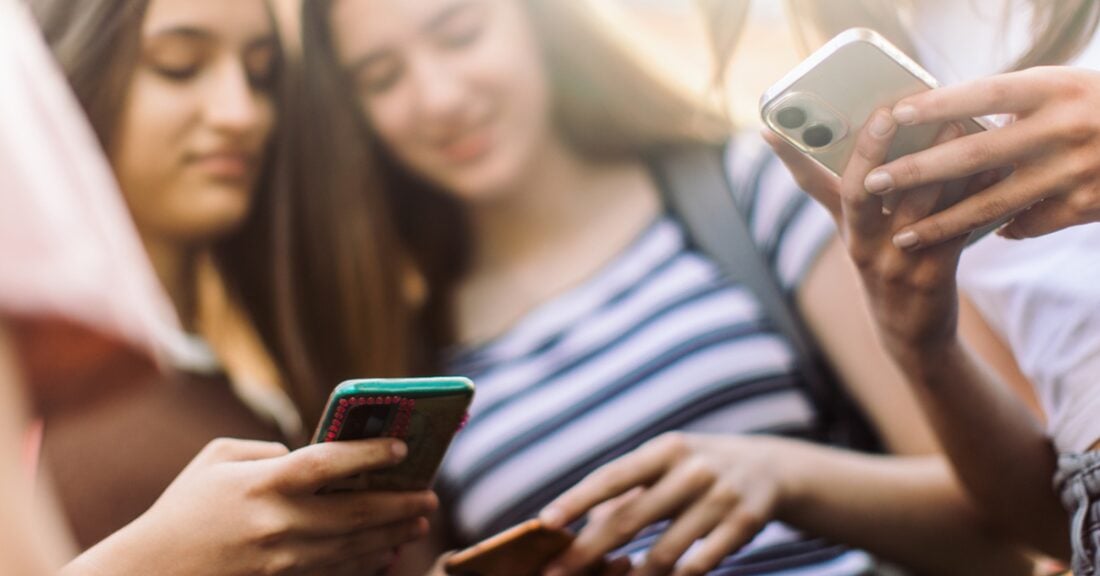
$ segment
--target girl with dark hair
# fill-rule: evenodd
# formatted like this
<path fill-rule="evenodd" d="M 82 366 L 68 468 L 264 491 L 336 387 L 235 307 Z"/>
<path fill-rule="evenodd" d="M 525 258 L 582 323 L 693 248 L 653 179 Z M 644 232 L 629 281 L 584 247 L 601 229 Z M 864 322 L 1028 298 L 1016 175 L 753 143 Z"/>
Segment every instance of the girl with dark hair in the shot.
<path fill-rule="evenodd" d="M 55 307 L 57 318 L 113 341 L 153 334 L 152 348 L 162 353 L 170 378 L 149 377 L 150 362 L 137 352 L 123 358 L 146 369 L 132 386 L 120 387 L 115 381 L 130 373 L 108 370 L 84 357 L 102 351 L 41 327 L 48 310 L 19 310 L 20 304 L 47 300 L 51 280 L 64 284 L 65 276 L 46 274 L 75 262 L 46 260 L 27 283 L 19 270 L 5 269 L 0 350 L 6 427 L 20 428 L 30 412 L 44 420 L 44 485 L 55 486 L 84 553 L 66 566 L 66 573 L 291 574 L 335 571 L 346 567 L 368 572 L 390 564 L 395 547 L 423 534 L 436 498 L 428 493 L 317 494 L 320 488 L 349 474 L 395 465 L 405 454 L 404 444 L 384 439 L 310 446 L 291 452 L 279 442 L 213 439 L 221 434 L 265 439 L 278 437 L 233 396 L 216 354 L 197 337 L 196 263 L 203 253 L 224 251 L 228 263 L 232 246 L 252 232 L 243 226 L 254 204 L 274 203 L 278 115 L 276 95 L 282 65 L 272 17 L 263 0 L 99 0 L 77 3 L 37 0 L 31 4 L 95 132 L 87 131 L 22 9 L 6 2 L 1 7 L 15 16 L 18 46 L 2 52 L 28 80 L 11 83 L 9 91 L 36 91 L 38 98 L 21 100 L 35 147 L 47 149 L 26 165 L 8 165 L 23 157 L 4 141 L 2 169 L 18 177 L 4 180 L 20 201 L 5 202 L 4 218 L 17 224 L 3 229 L 14 241 L 3 248 L 42 254 L 44 237 L 70 241 L 95 259 L 122 258 L 116 268 L 88 266 L 87 271 L 142 272 L 125 260 L 141 258 L 126 241 L 135 230 L 156 278 L 117 278 L 119 291 L 101 311 L 71 312 L 93 301 L 95 282 L 71 286 L 71 305 Z M 67 238 L 87 228 L 56 226 L 79 204 L 98 197 L 115 200 L 111 171 L 135 225 L 112 231 L 100 217 L 106 209 L 87 208 L 86 218 L 104 229 L 102 237 Z M 149 311 L 150 297 L 131 288 L 143 279 L 167 293 L 183 329 L 145 314 L 144 331 L 119 321 Z M 4 429 L 0 478 L 7 497 L 27 495 L 24 482 L 10 482 L 12 430 Z M 249 269 L 224 267 L 229 282 L 248 304 Z M 299 396 L 321 402 L 321 384 L 303 381 Z M 56 177 L 92 165 L 98 178 Z M 72 361 L 71 378 L 57 378 L 57 360 Z M 17 519 L 33 506 L 25 502 L 12 509 Z M 76 376 L 97 386 L 77 387 Z M 69 252 L 60 248 L 47 256 L 60 257 Z"/>

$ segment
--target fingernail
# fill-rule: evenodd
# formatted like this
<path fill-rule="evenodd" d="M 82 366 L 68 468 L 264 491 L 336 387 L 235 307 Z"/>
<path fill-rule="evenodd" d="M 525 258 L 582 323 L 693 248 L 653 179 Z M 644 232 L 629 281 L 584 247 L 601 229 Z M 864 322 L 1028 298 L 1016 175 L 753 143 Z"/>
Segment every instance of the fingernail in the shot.
<path fill-rule="evenodd" d="M 562 567 L 555 565 L 551 565 L 546 568 L 543 573 L 543 576 L 565 576 L 565 571 Z"/>
<path fill-rule="evenodd" d="M 872 118 L 868 128 L 870 133 L 877 138 L 882 138 L 888 135 L 894 127 L 894 121 L 888 114 L 882 113 L 875 113 Z"/>
<path fill-rule="evenodd" d="M 911 105 L 902 104 L 895 107 L 892 113 L 893 119 L 899 124 L 906 125 L 915 123 L 916 119 L 916 108 Z"/>
<path fill-rule="evenodd" d="M 403 442 L 395 442 L 391 444 L 391 450 L 394 457 L 399 458 L 404 458 L 407 453 L 407 445 Z"/>
<path fill-rule="evenodd" d="M 920 241 L 919 236 L 914 231 L 905 231 L 895 235 L 892 239 L 893 244 L 899 249 L 908 250 L 917 247 Z"/>
<path fill-rule="evenodd" d="M 870 193 L 880 194 L 890 191 L 894 185 L 894 181 L 888 172 L 877 170 L 870 173 L 865 180 L 865 188 Z"/>
<path fill-rule="evenodd" d="M 562 515 L 560 511 L 554 508 L 545 508 L 539 515 L 539 519 L 546 527 L 558 527 L 560 524 L 562 519 Z"/>

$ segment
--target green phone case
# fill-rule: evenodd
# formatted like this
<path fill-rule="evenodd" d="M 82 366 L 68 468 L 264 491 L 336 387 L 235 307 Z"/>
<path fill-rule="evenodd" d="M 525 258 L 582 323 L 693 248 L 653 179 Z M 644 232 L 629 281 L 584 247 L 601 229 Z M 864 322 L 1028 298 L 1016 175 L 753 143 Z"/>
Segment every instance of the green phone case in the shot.
<path fill-rule="evenodd" d="M 320 442 L 387 437 L 403 439 L 409 448 L 406 460 L 392 468 L 365 473 L 330 486 L 325 490 L 371 490 L 390 491 L 423 490 L 431 486 L 439 466 L 454 436 L 464 423 L 475 385 L 469 379 L 461 377 L 350 380 L 342 383 L 332 392 L 323 417 L 314 436 L 314 442 Z"/>

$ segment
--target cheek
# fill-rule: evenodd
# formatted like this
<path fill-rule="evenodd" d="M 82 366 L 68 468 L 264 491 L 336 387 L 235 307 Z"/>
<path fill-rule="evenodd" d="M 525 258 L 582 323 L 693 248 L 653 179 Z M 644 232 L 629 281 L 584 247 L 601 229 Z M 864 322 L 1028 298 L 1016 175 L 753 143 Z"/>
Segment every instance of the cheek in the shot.
<path fill-rule="evenodd" d="M 140 227 L 144 221 L 155 217 L 159 203 L 158 192 L 170 185 L 178 170 L 179 142 L 186 129 L 186 107 L 172 91 L 164 90 L 137 72 L 119 118 L 111 161 L 123 193 Z"/>
<path fill-rule="evenodd" d="M 411 95 L 398 92 L 374 97 L 364 96 L 361 101 L 363 114 L 370 125 L 373 133 L 384 147 L 399 156 L 415 155 L 415 121 L 411 107 Z"/>

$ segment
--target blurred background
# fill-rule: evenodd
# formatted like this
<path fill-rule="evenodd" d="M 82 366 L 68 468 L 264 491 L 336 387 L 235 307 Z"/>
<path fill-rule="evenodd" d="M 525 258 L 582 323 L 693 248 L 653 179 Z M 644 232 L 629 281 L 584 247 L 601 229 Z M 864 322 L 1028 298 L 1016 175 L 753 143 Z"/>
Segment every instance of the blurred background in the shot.
<path fill-rule="evenodd" d="M 671 79 L 684 84 L 691 91 L 706 92 L 713 86 L 713 58 L 708 46 L 702 15 L 695 0 L 592 0 L 589 5 L 600 12 L 605 22 L 617 32 Z M 800 52 L 785 12 L 785 3 L 778 0 L 751 0 L 746 26 L 738 43 L 739 47 L 752 46 L 752 50 L 737 50 L 728 69 L 737 72 L 726 79 L 725 90 L 730 112 L 741 126 L 750 127 L 759 124 L 757 105 L 760 94 L 800 60 Z M 273 0 L 282 12 L 282 19 L 289 37 L 293 38 L 300 0 Z"/>

